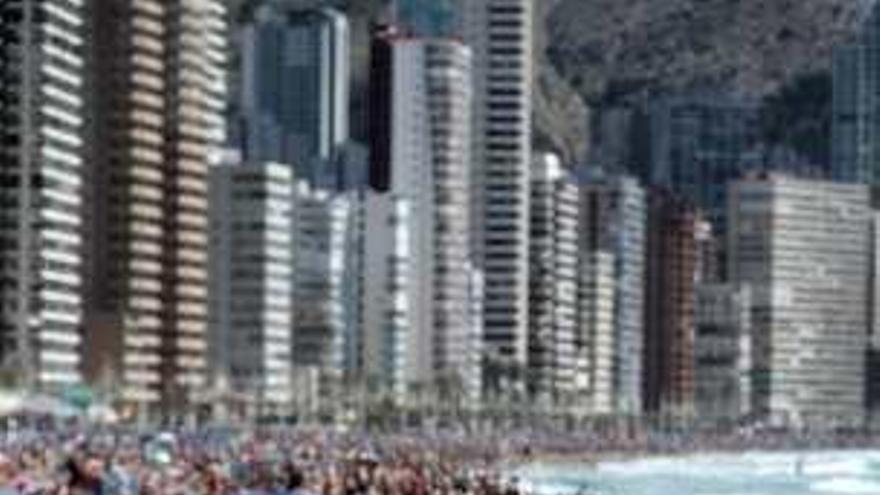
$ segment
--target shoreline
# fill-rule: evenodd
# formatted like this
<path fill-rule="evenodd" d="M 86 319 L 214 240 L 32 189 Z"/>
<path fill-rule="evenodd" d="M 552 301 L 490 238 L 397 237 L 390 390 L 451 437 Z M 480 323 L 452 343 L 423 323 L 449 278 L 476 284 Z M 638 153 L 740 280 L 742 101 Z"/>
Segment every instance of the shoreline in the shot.
<path fill-rule="evenodd" d="M 826 446 L 812 446 L 771 448 L 761 447 L 734 449 L 708 448 L 704 449 L 635 452 L 622 451 L 595 452 L 574 454 L 558 453 L 539 453 L 526 458 L 520 457 L 501 463 L 503 473 L 520 473 L 525 470 L 545 467 L 560 468 L 583 468 L 592 469 L 603 463 L 623 463 L 667 459 L 679 459 L 697 456 L 739 456 L 753 454 L 757 455 L 768 454 L 788 454 L 795 455 L 801 453 L 821 454 L 840 453 L 880 453 L 880 445 L 864 446 L 830 445 Z"/>

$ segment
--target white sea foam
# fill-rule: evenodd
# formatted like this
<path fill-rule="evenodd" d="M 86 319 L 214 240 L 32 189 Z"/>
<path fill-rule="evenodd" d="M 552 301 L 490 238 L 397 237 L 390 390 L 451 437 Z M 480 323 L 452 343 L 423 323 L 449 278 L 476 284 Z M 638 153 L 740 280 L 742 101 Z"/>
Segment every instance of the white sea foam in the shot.
<path fill-rule="evenodd" d="M 575 485 L 564 483 L 524 483 L 520 485 L 520 487 L 524 493 L 535 493 L 543 495 L 574 495 L 582 492 L 582 487 Z"/>
<path fill-rule="evenodd" d="M 848 460 L 833 460 L 824 462 L 820 460 L 805 460 L 802 471 L 804 475 L 813 477 L 838 476 L 862 476 L 869 475 L 871 470 L 870 463 L 862 459 L 852 459 Z"/>
<path fill-rule="evenodd" d="M 714 454 L 679 457 L 641 459 L 630 461 L 602 462 L 595 466 L 557 465 L 533 466 L 518 473 L 525 482 L 532 482 L 533 492 L 542 495 L 572 495 L 579 493 L 642 495 L 761 495 L 880 495 L 880 452 L 839 452 L 761 453 L 753 452 L 737 455 Z"/>
<path fill-rule="evenodd" d="M 810 490 L 812 494 L 831 495 L 876 495 L 880 494 L 880 482 L 848 477 L 837 477 L 817 482 L 810 485 Z"/>

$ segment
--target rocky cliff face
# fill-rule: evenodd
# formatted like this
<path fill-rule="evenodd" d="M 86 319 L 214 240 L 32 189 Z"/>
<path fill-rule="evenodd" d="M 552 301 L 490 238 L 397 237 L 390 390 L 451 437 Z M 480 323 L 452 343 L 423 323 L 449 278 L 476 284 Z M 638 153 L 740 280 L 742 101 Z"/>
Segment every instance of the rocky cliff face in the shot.
<path fill-rule="evenodd" d="M 565 163 L 575 163 L 583 160 L 588 150 L 588 129 L 589 113 L 581 94 L 559 72 L 560 66 L 556 66 L 548 57 L 556 41 L 552 36 L 554 30 L 546 21 L 557 6 L 559 0 L 538 0 L 536 4 L 536 13 L 538 18 L 536 23 L 535 44 L 536 63 L 534 101 L 534 136 L 535 146 L 540 149 L 554 151 L 561 155 Z"/>
<path fill-rule="evenodd" d="M 831 57 L 834 46 L 852 40 L 873 4 L 873 0 L 556 0 L 546 14 L 545 23 L 548 38 L 547 59 L 564 80 L 573 86 L 599 119 L 607 108 L 638 101 L 644 96 L 694 89 L 724 91 L 763 101 L 765 144 L 794 151 L 799 160 L 821 166 L 828 162 L 831 92 Z"/>
<path fill-rule="evenodd" d="M 771 94 L 795 76 L 828 69 L 833 46 L 850 39 L 865 15 L 869 2 L 858 0 L 559 0 L 547 15 L 547 27 L 551 43 L 548 49 L 548 58 L 564 77 L 573 84 L 589 103 L 606 103 L 646 89 L 667 90 L 700 87 L 720 87 L 754 96 Z"/>

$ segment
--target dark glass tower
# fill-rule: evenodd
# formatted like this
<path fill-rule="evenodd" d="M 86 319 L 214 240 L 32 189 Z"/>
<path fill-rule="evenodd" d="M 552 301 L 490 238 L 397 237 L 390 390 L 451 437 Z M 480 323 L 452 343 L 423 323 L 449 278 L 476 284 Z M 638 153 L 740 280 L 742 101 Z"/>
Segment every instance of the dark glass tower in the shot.
<path fill-rule="evenodd" d="M 868 18 L 857 41 L 850 45 L 838 47 L 834 53 L 833 76 L 832 159 L 832 179 L 850 182 L 866 183 L 876 186 L 880 180 L 880 101 L 880 4 L 877 4 Z"/>
<path fill-rule="evenodd" d="M 455 8 L 452 0 L 396 0 L 394 4 L 398 23 L 411 33 L 421 36 L 428 36 L 443 37 L 456 35 Z"/>

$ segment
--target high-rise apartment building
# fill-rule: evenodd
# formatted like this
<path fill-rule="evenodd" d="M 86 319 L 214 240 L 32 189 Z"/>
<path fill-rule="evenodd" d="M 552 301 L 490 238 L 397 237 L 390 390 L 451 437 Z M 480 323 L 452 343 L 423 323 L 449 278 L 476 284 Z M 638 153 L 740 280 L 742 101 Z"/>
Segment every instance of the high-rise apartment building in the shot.
<path fill-rule="evenodd" d="M 876 422 L 880 417 L 877 413 L 880 413 L 880 212 L 875 208 L 872 212 L 870 252 L 871 258 L 870 265 L 869 302 L 868 313 L 869 317 L 868 344 L 866 363 L 865 405 L 872 422 Z"/>
<path fill-rule="evenodd" d="M 754 177 L 735 183 L 730 194 L 729 227 L 729 273 L 733 284 L 750 287 L 752 297 L 754 405 L 757 412 L 772 419 L 796 424 L 858 420 L 864 412 L 865 359 L 868 325 L 868 284 L 871 271 L 869 254 L 871 219 L 867 186 L 790 179 L 782 177 Z"/>
<path fill-rule="evenodd" d="M 385 391 L 399 398 L 405 396 L 414 375 L 412 368 L 419 363 L 413 363 L 410 350 L 414 345 L 413 317 L 410 296 L 415 253 L 411 251 L 411 204 L 404 198 L 367 191 L 362 193 L 357 204 L 357 221 L 359 256 L 362 261 L 359 299 L 358 326 L 361 339 L 357 352 L 361 378 L 378 385 Z"/>
<path fill-rule="evenodd" d="M 695 331 L 693 348 L 694 366 L 694 393 L 695 407 L 699 420 L 708 421 L 738 420 L 747 417 L 752 411 L 752 359 L 751 294 L 749 288 L 720 283 L 700 284 L 696 286 L 694 320 Z"/>
<path fill-rule="evenodd" d="M 240 93 L 234 140 L 241 143 L 245 159 L 263 161 L 269 160 L 294 165 L 298 178 L 314 183 L 335 182 L 331 162 L 349 138 L 350 46 L 349 24 L 345 15 L 332 9 L 295 10 L 280 3 L 269 2 L 257 9 L 246 23 L 241 36 L 242 52 L 239 80 Z"/>
<path fill-rule="evenodd" d="M 373 46 L 374 54 L 372 72 L 370 184 L 377 194 L 390 196 L 409 205 L 408 228 L 409 278 L 404 296 L 409 310 L 408 382 L 432 385 L 438 382 L 461 382 L 470 372 L 471 327 L 470 216 L 471 112 L 471 50 L 457 39 L 402 36 L 392 27 L 377 33 Z"/>
<path fill-rule="evenodd" d="M 576 178 L 563 168 L 559 158 L 551 154 L 536 154 L 533 161 L 531 182 L 531 223 L 529 351 L 527 384 L 530 396 L 557 401 L 572 399 L 575 389 L 578 286 L 578 212 L 579 191 Z"/>
<path fill-rule="evenodd" d="M 868 181 L 870 173 L 862 168 L 869 160 L 870 142 L 863 147 L 859 146 L 859 130 L 867 131 L 870 121 L 867 117 L 870 110 L 861 106 L 867 97 L 867 84 L 872 79 L 860 73 L 864 65 L 865 46 L 854 44 L 835 48 L 833 55 L 833 62 L 831 150 L 831 179 L 853 182 Z"/>
<path fill-rule="evenodd" d="M 725 278 L 724 271 L 726 267 L 721 255 L 725 247 L 726 241 L 724 232 L 718 232 L 716 228 L 708 221 L 703 221 L 697 236 L 698 259 L 700 264 L 698 268 L 698 281 L 703 284 L 721 283 Z"/>
<path fill-rule="evenodd" d="M 363 354 L 364 337 L 360 323 L 362 308 L 361 301 L 364 265 L 363 252 L 363 226 L 361 222 L 363 215 L 361 211 L 364 188 L 347 192 L 335 201 L 346 204 L 347 210 L 344 237 L 342 244 L 342 251 L 344 267 L 339 287 L 340 306 L 342 311 L 343 335 L 338 339 L 342 345 L 339 366 L 344 380 L 362 376 L 364 352 Z M 336 237 L 337 233 L 335 226 L 332 231 L 333 245 L 337 245 Z M 338 279 L 334 275 L 331 279 L 335 283 Z"/>
<path fill-rule="evenodd" d="M 880 133 L 880 114 L 877 109 L 877 103 L 880 99 L 880 6 L 874 6 L 854 44 L 839 47 L 834 51 L 833 66 L 833 95 L 832 108 L 831 175 L 833 179 L 854 182 L 877 184 L 880 178 L 880 145 L 877 138 Z"/>
<path fill-rule="evenodd" d="M 424 363 L 417 362 L 418 356 L 415 351 L 425 345 L 425 336 L 419 333 L 419 320 L 412 313 L 414 294 L 419 293 L 416 284 L 424 284 L 424 277 L 418 275 L 418 264 L 426 255 L 413 250 L 412 237 L 415 225 L 412 221 L 412 203 L 408 198 L 366 190 L 358 194 L 353 204 L 357 251 L 348 255 L 358 263 L 359 279 L 348 284 L 356 290 L 355 330 L 344 339 L 345 370 L 354 384 L 359 379 L 380 386 L 382 390 L 399 399 L 413 392 L 411 385 L 419 385 L 424 392 L 445 390 L 454 394 L 445 400 L 469 399 L 479 400 L 483 389 L 482 350 L 482 311 L 483 275 L 468 262 L 458 268 L 467 275 L 467 313 L 464 327 L 455 329 L 454 340 L 450 338 L 456 354 L 452 357 L 457 367 L 455 374 L 435 369 L 431 381 L 425 382 L 426 371 Z"/>
<path fill-rule="evenodd" d="M 598 301 L 582 301 L 580 305 L 590 310 L 584 317 L 591 323 L 594 334 L 588 336 L 587 345 L 596 346 L 598 351 L 606 353 L 608 343 L 612 345 L 610 370 L 603 366 L 601 372 L 611 374 L 611 404 L 613 412 L 635 414 L 642 410 L 642 357 L 644 338 L 644 285 L 646 265 L 646 193 L 635 178 L 598 175 L 586 178 L 581 185 L 579 224 L 579 255 L 586 265 L 582 270 L 582 277 L 594 277 L 582 281 L 581 297 L 602 299 Z M 611 339 L 606 335 L 609 304 L 613 308 Z M 609 290 L 613 292 L 613 305 L 606 298 Z M 593 360 L 591 366 L 601 365 Z"/>
<path fill-rule="evenodd" d="M 159 407 L 165 412 L 185 409 L 193 391 L 205 386 L 207 373 L 208 185 L 209 162 L 217 155 L 225 137 L 226 12 L 223 1 L 215 0 L 96 0 L 90 3 L 90 83 L 90 229 L 88 361 L 96 370 L 111 369 L 126 402 Z"/>
<path fill-rule="evenodd" d="M 688 200 L 703 210 L 713 222 L 719 222 L 725 214 L 727 183 L 740 177 L 748 171 L 761 168 L 763 163 L 762 151 L 758 146 L 761 129 L 758 104 L 731 97 L 698 94 L 665 97 L 652 100 L 647 107 L 649 139 L 645 143 L 649 149 L 644 155 L 645 160 L 642 178 L 646 183 L 666 188 Z"/>
<path fill-rule="evenodd" d="M 49 391 L 58 390 L 81 381 L 82 260 L 85 166 L 84 153 L 85 15 L 83 2 L 66 0 L 29 0 L 0 2 L 0 161 L 2 168 L 0 187 L 2 226 L 0 230 L 0 264 L 2 275 L 0 286 L 0 362 L 7 369 L 20 373 L 25 385 Z"/>
<path fill-rule="evenodd" d="M 650 106 L 643 101 L 622 102 L 607 108 L 597 108 L 589 114 L 589 150 L 588 163 L 610 170 L 622 173 L 629 172 L 644 177 L 648 172 L 647 168 L 651 151 L 650 140 Z M 648 95 L 643 95 L 643 99 L 648 99 Z"/>
<path fill-rule="evenodd" d="M 294 219 L 294 312 L 293 361 L 298 368 L 310 368 L 326 375 L 340 376 L 345 369 L 345 348 L 347 336 L 351 334 L 346 304 L 349 297 L 345 285 L 351 281 L 348 257 L 354 254 L 349 251 L 348 235 L 352 225 L 352 214 L 349 200 L 344 196 L 335 195 L 329 191 L 312 187 L 307 181 L 300 181 L 296 188 Z"/>
<path fill-rule="evenodd" d="M 700 268 L 698 239 L 703 221 L 700 212 L 687 201 L 663 189 L 650 190 L 648 197 L 648 218 L 646 254 L 644 330 L 643 407 L 647 413 L 680 414 L 692 414 L 694 409 L 694 328 L 695 290 Z"/>
<path fill-rule="evenodd" d="M 470 307 L 469 320 L 470 324 L 464 336 L 465 345 L 461 346 L 464 358 L 459 361 L 462 365 L 461 377 L 465 394 L 472 404 L 479 403 L 483 394 L 485 377 L 483 368 L 484 350 L 483 316 L 484 298 L 485 293 L 483 273 L 470 261 L 467 266 L 469 277 L 469 299 Z"/>
<path fill-rule="evenodd" d="M 473 48 L 474 66 L 474 131 L 472 235 L 477 265 L 485 274 L 484 326 L 486 350 L 494 360 L 506 361 L 508 370 L 526 366 L 528 356 L 529 242 L 532 86 L 533 74 L 533 2 L 529 0 L 464 0 L 459 3 L 460 24 L 465 41 Z"/>
<path fill-rule="evenodd" d="M 608 251 L 589 249 L 579 254 L 578 327 L 576 338 L 577 353 L 575 381 L 576 389 L 582 397 L 578 403 L 588 412 L 599 415 L 611 415 L 617 410 L 616 390 L 617 368 L 617 347 L 618 335 L 615 328 L 617 281 L 615 273 L 615 253 Z"/>
<path fill-rule="evenodd" d="M 281 164 L 242 164 L 233 162 L 211 168 L 210 187 L 211 219 L 210 272 L 210 340 L 212 372 L 227 383 L 231 389 L 248 394 L 253 401 L 264 407 L 263 412 L 277 411 L 290 404 L 292 398 L 293 304 L 293 279 L 295 183 L 292 168 Z"/>

